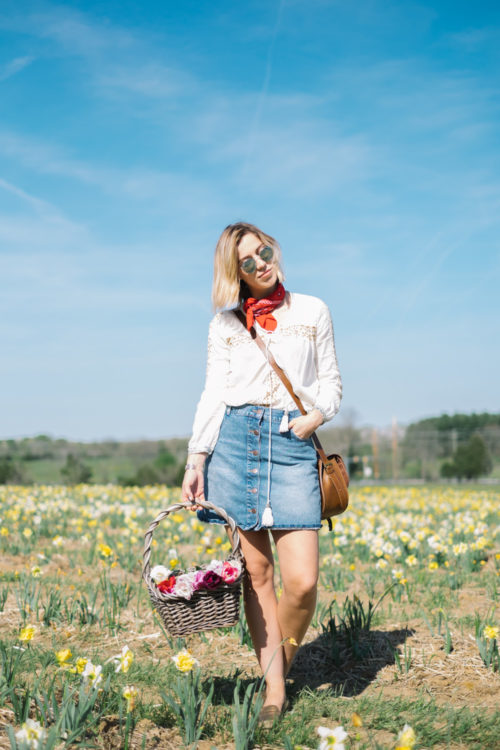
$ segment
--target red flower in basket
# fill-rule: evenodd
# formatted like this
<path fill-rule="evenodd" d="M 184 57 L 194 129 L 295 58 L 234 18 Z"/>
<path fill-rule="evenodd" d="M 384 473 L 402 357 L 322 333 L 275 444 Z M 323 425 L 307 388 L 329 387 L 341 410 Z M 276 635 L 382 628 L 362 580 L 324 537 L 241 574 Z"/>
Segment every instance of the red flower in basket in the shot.
<path fill-rule="evenodd" d="M 223 581 L 229 584 L 235 582 L 238 578 L 241 572 L 241 569 L 233 565 L 230 562 L 226 561 L 223 563 L 222 576 Z"/>
<path fill-rule="evenodd" d="M 211 570 L 204 570 L 196 573 L 195 576 L 194 585 L 196 590 L 203 589 L 215 589 L 222 581 L 221 576 Z"/>
<path fill-rule="evenodd" d="M 158 590 L 163 593 L 172 593 L 176 583 L 176 577 L 172 575 L 167 579 L 158 583 L 157 586 Z"/>

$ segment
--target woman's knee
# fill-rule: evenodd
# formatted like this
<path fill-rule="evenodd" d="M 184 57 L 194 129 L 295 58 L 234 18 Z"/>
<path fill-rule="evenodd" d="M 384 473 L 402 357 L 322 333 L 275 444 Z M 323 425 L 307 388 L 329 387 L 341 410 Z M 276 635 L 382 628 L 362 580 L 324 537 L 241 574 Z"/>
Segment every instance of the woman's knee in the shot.
<path fill-rule="evenodd" d="M 283 589 L 287 597 L 294 599 L 299 604 L 303 601 L 307 601 L 316 596 L 318 579 L 315 571 L 305 572 L 299 574 L 286 576 L 283 581 Z"/>
<path fill-rule="evenodd" d="M 255 590 L 273 587 L 274 581 L 274 565 L 266 561 L 261 560 L 251 563 L 247 562 L 246 566 L 247 580 L 250 586 Z"/>

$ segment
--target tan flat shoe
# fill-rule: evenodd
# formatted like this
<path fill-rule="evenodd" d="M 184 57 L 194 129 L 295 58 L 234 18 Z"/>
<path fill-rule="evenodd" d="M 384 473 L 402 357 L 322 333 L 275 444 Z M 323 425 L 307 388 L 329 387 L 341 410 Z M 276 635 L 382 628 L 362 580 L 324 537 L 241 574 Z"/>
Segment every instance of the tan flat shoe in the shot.
<path fill-rule="evenodd" d="M 288 699 L 285 700 L 281 709 L 276 705 L 268 705 L 262 708 L 259 714 L 258 723 L 263 729 L 270 729 L 283 715 L 288 708 Z"/>

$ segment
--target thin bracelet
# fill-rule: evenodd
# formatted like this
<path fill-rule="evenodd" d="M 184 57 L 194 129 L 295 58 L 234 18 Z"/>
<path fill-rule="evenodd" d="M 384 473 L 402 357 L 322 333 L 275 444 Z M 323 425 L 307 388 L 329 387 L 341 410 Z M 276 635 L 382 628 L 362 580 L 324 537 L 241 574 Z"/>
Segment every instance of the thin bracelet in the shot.
<path fill-rule="evenodd" d="M 194 463 L 187 463 L 185 466 L 185 470 L 203 470 L 199 467 L 197 467 Z"/>

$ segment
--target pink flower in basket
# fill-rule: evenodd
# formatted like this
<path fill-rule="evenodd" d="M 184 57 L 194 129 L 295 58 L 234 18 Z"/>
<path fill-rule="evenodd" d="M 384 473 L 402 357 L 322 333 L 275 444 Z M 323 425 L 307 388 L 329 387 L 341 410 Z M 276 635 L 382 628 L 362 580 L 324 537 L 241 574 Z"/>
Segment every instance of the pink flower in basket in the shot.
<path fill-rule="evenodd" d="M 213 571 L 219 575 L 221 576 L 224 563 L 223 561 L 216 560 L 212 560 L 206 567 L 207 570 L 209 570 Z"/>
<path fill-rule="evenodd" d="M 195 590 L 190 574 L 182 574 L 177 578 L 177 582 L 173 592 L 175 595 L 183 598 L 189 600 L 192 596 Z"/>
<path fill-rule="evenodd" d="M 222 577 L 224 582 L 229 584 L 235 582 L 239 577 L 241 572 L 241 568 L 239 565 L 235 565 L 228 561 L 223 562 Z"/>
<path fill-rule="evenodd" d="M 206 589 L 215 589 L 222 581 L 222 577 L 212 570 L 200 570 L 195 574 L 194 581 L 194 586 L 195 590 Z"/>
<path fill-rule="evenodd" d="M 176 584 L 176 577 L 172 575 L 167 579 L 157 583 L 157 589 L 163 593 L 173 593 L 173 590 Z"/>

